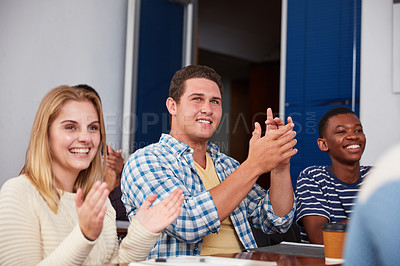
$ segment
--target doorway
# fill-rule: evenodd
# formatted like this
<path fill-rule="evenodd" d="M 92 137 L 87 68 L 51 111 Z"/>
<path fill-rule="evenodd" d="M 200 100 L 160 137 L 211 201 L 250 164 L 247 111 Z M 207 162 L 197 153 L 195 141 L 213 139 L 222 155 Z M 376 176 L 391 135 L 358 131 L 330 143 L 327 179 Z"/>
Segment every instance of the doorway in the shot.
<path fill-rule="evenodd" d="M 237 0 L 199 0 L 198 5 L 198 45 L 197 63 L 214 68 L 222 77 L 224 86 L 223 105 L 223 116 L 219 127 L 211 140 L 219 146 L 221 151 L 234 158 L 241 163 L 247 158 L 249 140 L 256 120 L 263 126 L 266 118 L 265 114 L 267 107 L 271 107 L 275 115 L 278 115 L 279 107 L 280 52 L 281 28 L 281 1 L 274 1 L 254 0 L 246 2 Z M 258 179 L 258 183 L 265 188 L 269 188 L 269 179 L 267 175 Z"/>

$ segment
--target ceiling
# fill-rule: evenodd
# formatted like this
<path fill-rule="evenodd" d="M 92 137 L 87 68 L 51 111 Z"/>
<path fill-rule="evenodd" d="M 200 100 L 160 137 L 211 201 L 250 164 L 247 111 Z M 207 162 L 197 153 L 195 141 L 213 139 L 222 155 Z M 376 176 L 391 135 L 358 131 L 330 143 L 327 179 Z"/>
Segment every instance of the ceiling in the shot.
<path fill-rule="evenodd" d="M 203 49 L 212 52 L 245 60 L 256 63 L 279 60 L 280 54 L 281 14 L 281 0 L 251 0 L 247 1 L 239 0 L 198 0 L 198 43 L 199 49 Z"/>

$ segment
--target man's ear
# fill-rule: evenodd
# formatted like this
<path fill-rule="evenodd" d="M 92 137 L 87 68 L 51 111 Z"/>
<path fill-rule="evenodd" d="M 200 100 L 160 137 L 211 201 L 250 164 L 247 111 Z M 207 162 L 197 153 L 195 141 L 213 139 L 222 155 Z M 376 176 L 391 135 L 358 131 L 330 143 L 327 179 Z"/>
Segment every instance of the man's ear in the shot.
<path fill-rule="evenodd" d="M 326 151 L 324 152 L 328 151 L 328 146 L 327 142 L 325 138 L 318 138 L 317 143 L 319 147 L 319 149 L 322 151 Z"/>
<path fill-rule="evenodd" d="M 166 101 L 166 106 L 170 114 L 171 115 L 175 115 L 176 113 L 176 109 L 177 105 L 174 99 L 170 97 L 168 97 Z"/>

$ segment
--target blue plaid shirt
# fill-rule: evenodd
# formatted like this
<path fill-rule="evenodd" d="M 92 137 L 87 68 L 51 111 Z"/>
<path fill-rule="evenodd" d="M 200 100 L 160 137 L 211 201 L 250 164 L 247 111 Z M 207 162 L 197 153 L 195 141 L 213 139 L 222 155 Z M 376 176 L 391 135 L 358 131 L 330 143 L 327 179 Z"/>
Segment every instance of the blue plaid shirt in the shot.
<path fill-rule="evenodd" d="M 181 214 L 174 223 L 166 228 L 161 234 L 156 244 L 150 253 L 149 258 L 153 258 L 186 255 L 200 255 L 203 238 L 210 233 L 217 233 L 221 225 L 216 207 L 209 191 L 204 186 L 195 168 L 193 157 L 193 149 L 169 135 L 163 134 L 158 142 L 138 150 L 130 156 L 124 168 L 121 179 L 121 185 L 123 194 L 122 199 L 125 206 L 130 220 L 149 195 L 156 193 L 158 197 L 154 204 L 156 204 L 166 197 L 176 188 L 181 188 L 185 196 Z M 273 211 L 268 192 L 255 183 L 251 190 L 230 216 L 237 234 L 245 249 L 256 248 L 257 246 L 251 230 L 250 223 L 256 228 L 260 228 L 266 233 L 282 233 L 287 231 L 292 222 L 294 214 L 294 206 L 289 214 L 284 217 L 276 216 Z M 216 171 L 221 182 L 238 168 L 239 164 L 236 160 L 221 153 L 216 145 L 209 142 L 207 150 L 214 162 Z"/>

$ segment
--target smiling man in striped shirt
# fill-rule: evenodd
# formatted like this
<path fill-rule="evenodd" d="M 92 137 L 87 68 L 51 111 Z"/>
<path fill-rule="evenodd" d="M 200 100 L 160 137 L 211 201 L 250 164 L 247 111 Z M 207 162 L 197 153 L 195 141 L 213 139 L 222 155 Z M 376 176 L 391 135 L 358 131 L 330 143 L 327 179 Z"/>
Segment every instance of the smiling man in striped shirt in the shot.
<path fill-rule="evenodd" d="M 301 172 L 297 180 L 296 195 L 297 202 L 295 219 L 301 230 L 301 238 L 303 242 L 307 242 L 319 244 L 323 244 L 322 228 L 325 223 L 332 222 L 346 222 L 349 218 L 360 187 L 371 166 L 360 166 L 360 160 L 366 145 L 366 138 L 364 134 L 362 125 L 356 114 L 351 110 L 345 107 L 338 107 L 328 111 L 321 119 L 319 123 L 319 133 L 320 137 L 317 142 L 321 151 L 328 152 L 331 159 L 332 166 L 312 166 L 308 167 Z"/>

